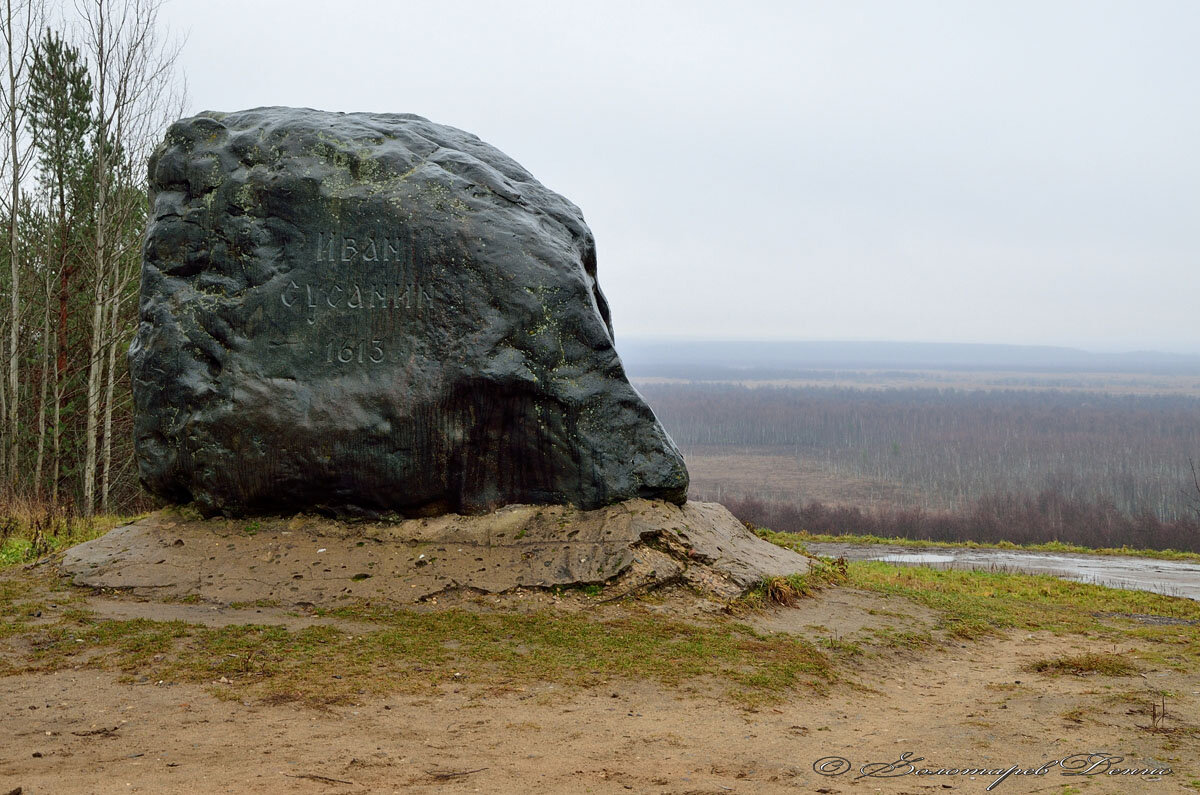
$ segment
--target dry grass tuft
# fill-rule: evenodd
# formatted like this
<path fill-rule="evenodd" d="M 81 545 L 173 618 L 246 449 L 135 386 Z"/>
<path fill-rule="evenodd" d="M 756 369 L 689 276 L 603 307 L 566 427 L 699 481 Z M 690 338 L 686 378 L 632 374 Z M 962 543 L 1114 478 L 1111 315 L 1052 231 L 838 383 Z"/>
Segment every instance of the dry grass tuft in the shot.
<path fill-rule="evenodd" d="M 1082 654 L 1036 660 L 1022 666 L 1022 670 L 1050 675 L 1064 675 L 1068 674 L 1080 676 L 1095 674 L 1107 676 L 1129 676 L 1139 672 L 1139 668 L 1120 656 L 1109 653 L 1086 653 Z"/>

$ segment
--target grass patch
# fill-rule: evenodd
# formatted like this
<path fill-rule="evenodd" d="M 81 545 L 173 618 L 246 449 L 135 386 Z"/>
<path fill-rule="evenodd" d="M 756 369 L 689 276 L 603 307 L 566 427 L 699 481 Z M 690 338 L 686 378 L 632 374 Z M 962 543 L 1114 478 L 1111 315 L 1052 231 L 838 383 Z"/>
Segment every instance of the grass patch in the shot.
<path fill-rule="evenodd" d="M 790 635 L 761 633 L 728 617 L 696 623 L 656 615 L 636 603 L 606 610 L 604 615 L 546 610 L 519 614 L 453 610 L 422 612 L 362 606 L 329 613 L 375 624 L 371 632 L 353 634 L 328 625 L 294 630 L 276 626 L 250 625 L 207 627 L 177 621 L 103 620 L 82 609 L 63 611 L 54 621 L 33 623 L 20 614 L 30 602 L 28 590 L 0 580 L 0 609 L 17 617 L 0 625 L 12 629 L 0 635 L 0 649 L 12 664 L 6 673 L 92 667 L 165 681 L 210 683 L 226 696 L 324 704 L 350 702 L 366 694 L 416 691 L 461 681 L 506 689 L 548 682 L 587 687 L 614 679 L 652 679 L 671 686 L 694 685 L 716 686 L 730 698 L 749 704 L 776 700 L 797 689 L 820 686 L 836 679 L 829 656 L 814 644 Z"/>
<path fill-rule="evenodd" d="M 19 517 L 14 515 L 0 516 L 0 567 L 31 562 L 43 556 L 99 537 L 116 527 L 134 521 L 139 517 L 108 515 L 88 517 L 75 517 L 48 512 Z"/>
<path fill-rule="evenodd" d="M 810 557 L 810 569 L 803 574 L 764 577 L 753 589 L 730 606 L 732 612 L 760 609 L 770 605 L 793 606 L 803 599 L 812 596 L 822 588 L 845 582 L 847 578 L 847 564 L 845 560 L 830 561 L 815 557 Z"/>
<path fill-rule="evenodd" d="M 1042 575 L 900 566 L 877 561 L 842 562 L 840 583 L 875 593 L 903 598 L 933 610 L 938 616 L 933 633 L 873 629 L 875 645 L 916 650 L 943 638 L 973 640 L 1010 630 L 1045 631 L 1135 642 L 1134 657 L 1143 662 L 1186 672 L 1200 667 L 1200 603 L 1192 600 L 1141 591 L 1115 589 Z M 758 528 L 754 532 L 770 542 L 808 555 L 807 542 L 823 540 L 883 543 L 893 540 L 870 537 L 841 537 L 778 533 Z M 1149 615 L 1180 619 L 1197 623 L 1142 624 L 1133 617 Z M 1064 545 L 1039 545 L 1044 550 L 1071 551 Z"/>
<path fill-rule="evenodd" d="M 1142 591 L 1115 589 L 1042 575 L 900 566 L 877 561 L 843 562 L 845 584 L 890 596 L 900 596 L 937 611 L 940 617 L 935 628 L 954 638 L 970 640 L 1012 629 L 1098 635 L 1139 641 L 1138 657 L 1179 670 L 1191 670 L 1200 664 L 1200 625 L 1140 625 L 1119 615 L 1152 615 L 1200 622 L 1200 602 Z M 829 536 L 783 533 L 754 528 L 759 537 L 808 556 L 807 542 L 832 541 L 851 543 L 899 543 L 905 546 L 981 547 L 990 545 L 933 543 L 865 536 Z M 1169 559 L 1200 559 L 1200 555 L 1124 549 L 1096 550 L 1055 543 L 1019 547 L 1024 549 L 1097 554 L 1131 554 Z M 932 639 L 913 636 L 881 638 L 886 645 L 914 648 Z M 1102 616 L 1116 616 L 1118 620 L 1104 623 L 1097 619 Z M 998 544 L 991 547 L 1015 549 L 1015 544 Z"/>
<path fill-rule="evenodd" d="M 1139 672 L 1139 668 L 1121 656 L 1108 653 L 1087 653 L 1083 654 L 1046 658 L 1029 662 L 1022 666 L 1023 671 L 1053 675 L 1070 675 L 1083 676 L 1091 674 L 1097 674 L 1105 676 L 1130 676 Z"/>
<path fill-rule="evenodd" d="M 65 584 L 56 581 L 47 586 L 27 578 L 0 578 L 0 639 L 21 635 L 53 609 L 58 616 L 69 616 L 82 598 L 76 593 L 71 592 Z"/>
<path fill-rule="evenodd" d="M 1146 664 L 1187 672 L 1200 668 L 1200 624 L 1142 624 L 1131 618 L 1112 618 L 1113 614 L 1150 615 L 1193 620 L 1200 619 L 1200 603 L 1193 600 L 1138 591 L 1116 589 L 1058 579 L 1050 576 L 898 566 L 874 561 L 848 563 L 847 584 L 861 589 L 905 598 L 934 610 L 939 617 L 933 628 L 951 639 L 972 640 L 1012 630 L 1074 634 L 1114 643 L 1132 642 L 1135 648 L 1122 660 L 1130 665 L 1129 656 Z M 927 634 L 893 633 L 878 638 L 882 645 L 916 649 L 935 640 Z"/>
<path fill-rule="evenodd" d="M 1094 548 L 1056 541 L 1032 544 L 1017 544 L 1005 541 L 994 543 L 968 541 L 952 542 L 850 534 L 836 535 L 804 532 L 800 533 L 775 532 L 764 528 L 752 528 L 757 535 L 780 545 L 806 552 L 805 543 L 838 543 L 864 545 L 886 545 L 921 548 L 956 548 L 1017 550 L 1109 556 L 1127 556 L 1191 562 L 1200 562 L 1200 553 L 1172 550 L 1153 550 L 1127 547 L 1109 548 Z"/>
<path fill-rule="evenodd" d="M 875 645 L 886 648 L 915 650 L 933 645 L 935 639 L 931 633 L 926 631 L 898 630 L 882 627 L 870 629 L 870 633 L 875 639 Z"/>
<path fill-rule="evenodd" d="M 774 544 L 797 552 L 811 558 L 817 558 L 806 548 L 806 542 L 817 539 L 806 534 L 801 534 L 777 532 L 747 523 L 743 523 L 752 532 L 758 536 Z"/>
<path fill-rule="evenodd" d="M 1075 707 L 1060 714 L 1059 717 L 1066 721 L 1078 724 L 1085 723 L 1086 717 L 1094 711 L 1087 707 Z"/>
<path fill-rule="evenodd" d="M 366 695 L 420 691 L 465 682 L 491 689 L 518 688 L 546 682 L 583 687 L 620 679 L 649 679 L 671 686 L 714 687 L 741 703 L 759 703 L 838 680 L 835 664 L 873 648 L 923 649 L 946 637 L 971 639 L 1011 629 L 1081 634 L 1117 642 L 1133 641 L 1135 661 L 1103 654 L 1127 665 L 1159 658 L 1193 669 L 1200 663 L 1200 624 L 1144 625 L 1114 614 L 1153 615 L 1200 621 L 1200 602 L 1143 592 L 1118 590 L 1035 575 L 906 567 L 871 561 L 849 563 L 814 559 L 811 570 L 802 576 L 767 578 L 738 607 L 745 609 L 795 602 L 837 583 L 911 601 L 933 610 L 939 617 L 931 632 L 875 628 L 872 640 L 831 638 L 813 643 L 793 635 L 762 633 L 728 615 L 695 622 L 666 616 L 635 600 L 578 612 L 549 609 L 519 613 L 466 610 L 413 611 L 363 604 L 316 613 L 369 624 L 369 631 L 353 633 L 329 626 L 295 629 L 257 625 L 208 627 L 180 622 L 102 620 L 83 609 L 58 581 L 20 570 L 0 572 L 0 675 L 88 666 L 156 680 L 209 683 L 223 697 L 322 704 L 352 702 Z"/>
<path fill-rule="evenodd" d="M 844 658 L 850 658 L 862 656 L 866 654 L 866 650 L 861 644 L 847 640 L 841 637 L 836 633 L 832 633 L 826 637 L 818 638 L 817 643 L 820 646 Z"/>
<path fill-rule="evenodd" d="M 262 598 L 251 601 L 235 601 L 229 603 L 229 607 L 236 610 L 249 609 L 274 608 L 279 608 L 284 605 L 279 599 Z"/>
<path fill-rule="evenodd" d="M 1121 590 L 1057 579 L 1051 576 L 899 566 L 876 561 L 860 561 L 847 564 L 847 584 L 882 594 L 901 596 L 940 612 L 939 628 L 961 638 L 976 638 L 1007 629 L 1083 633 L 1094 633 L 1104 628 L 1095 615 L 1103 613 L 1147 614 L 1193 620 L 1200 619 L 1200 602 L 1141 591 Z M 1181 644 L 1190 642 L 1198 634 L 1196 625 L 1129 627 L 1128 632 L 1152 640 L 1176 639 Z"/>

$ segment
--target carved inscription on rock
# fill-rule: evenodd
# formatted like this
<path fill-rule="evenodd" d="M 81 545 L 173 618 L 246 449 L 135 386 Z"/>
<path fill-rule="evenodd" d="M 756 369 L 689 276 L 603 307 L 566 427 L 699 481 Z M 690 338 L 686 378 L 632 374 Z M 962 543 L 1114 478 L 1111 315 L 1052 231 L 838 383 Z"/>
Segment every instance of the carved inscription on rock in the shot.
<path fill-rule="evenodd" d="M 415 326 L 429 322 L 435 305 L 428 284 L 433 268 L 414 261 L 411 243 L 403 234 L 349 233 L 319 233 L 294 272 L 278 291 L 276 310 L 283 312 L 282 325 L 292 333 L 280 344 L 299 347 L 311 357 L 330 365 L 377 364 L 400 361 L 407 353 L 406 337 L 420 330 Z"/>

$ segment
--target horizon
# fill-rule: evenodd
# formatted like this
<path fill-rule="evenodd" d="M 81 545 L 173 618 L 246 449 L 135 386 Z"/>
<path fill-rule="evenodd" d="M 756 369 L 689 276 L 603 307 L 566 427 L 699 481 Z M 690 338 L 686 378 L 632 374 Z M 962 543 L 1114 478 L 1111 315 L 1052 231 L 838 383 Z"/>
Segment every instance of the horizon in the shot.
<path fill-rule="evenodd" d="M 1103 347 L 1064 343 L 1025 343 L 982 341 L 925 340 L 907 339 L 787 338 L 679 336 L 656 334 L 631 334 L 616 334 L 618 347 L 624 342 L 631 341 L 636 343 L 669 344 L 676 343 L 719 344 L 723 343 L 833 345 L 852 344 L 873 345 L 945 346 L 1009 348 L 1024 349 L 1054 349 L 1098 355 L 1131 355 L 1146 354 L 1189 357 L 1200 357 L 1200 345 L 1190 348 L 1174 349 L 1169 346 L 1136 347 Z"/>

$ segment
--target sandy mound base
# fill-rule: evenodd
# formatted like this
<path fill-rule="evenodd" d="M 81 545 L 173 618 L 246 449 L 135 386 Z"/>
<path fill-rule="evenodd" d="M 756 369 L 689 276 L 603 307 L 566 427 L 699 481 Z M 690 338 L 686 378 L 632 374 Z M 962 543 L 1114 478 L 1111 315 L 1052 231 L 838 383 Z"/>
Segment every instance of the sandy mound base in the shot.
<path fill-rule="evenodd" d="M 173 510 L 160 512 L 67 551 L 60 567 L 77 585 L 123 589 L 172 598 L 193 597 L 224 603 L 272 602 L 281 604 L 328 605 L 356 599 L 411 604 L 454 592 L 501 593 L 517 588 L 608 584 L 614 597 L 683 582 L 722 599 L 740 596 L 766 576 L 804 573 L 808 559 L 756 538 L 720 504 L 690 502 L 681 507 L 661 501 L 631 500 L 591 512 L 560 506 L 510 506 L 482 516 L 446 516 L 390 522 L 347 522 L 308 516 L 231 520 L 188 519 Z"/>

